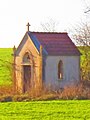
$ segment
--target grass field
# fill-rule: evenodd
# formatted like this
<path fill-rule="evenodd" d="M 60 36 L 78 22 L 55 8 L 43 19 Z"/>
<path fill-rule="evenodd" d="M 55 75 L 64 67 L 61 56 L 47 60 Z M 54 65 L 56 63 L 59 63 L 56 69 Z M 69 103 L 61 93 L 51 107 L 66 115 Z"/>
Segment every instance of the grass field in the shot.
<path fill-rule="evenodd" d="M 25 102 L 14 102 L 0 103 L 0 120 L 90 120 L 90 101 L 88 100 L 85 101 L 71 100 L 67 101 L 41 101 Z"/>
<path fill-rule="evenodd" d="M 11 77 L 10 73 L 12 58 L 12 49 L 10 48 L 0 48 L 0 85 L 10 85 L 11 83 Z"/>

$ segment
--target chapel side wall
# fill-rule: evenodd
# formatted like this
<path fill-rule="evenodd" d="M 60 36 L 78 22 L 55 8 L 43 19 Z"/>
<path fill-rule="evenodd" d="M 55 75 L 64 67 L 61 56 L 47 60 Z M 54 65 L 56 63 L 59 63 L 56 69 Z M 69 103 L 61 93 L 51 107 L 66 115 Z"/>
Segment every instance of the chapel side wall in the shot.
<path fill-rule="evenodd" d="M 65 86 L 66 85 L 71 85 L 71 84 L 79 82 L 80 78 L 80 57 L 78 56 L 49 56 L 46 58 L 45 73 L 45 84 L 51 86 L 55 86 L 57 88 L 61 88 Z M 58 80 L 58 64 L 61 59 L 63 63 L 63 78 L 62 80 Z"/>
<path fill-rule="evenodd" d="M 16 87 L 17 91 L 18 91 L 22 92 L 23 90 L 23 66 L 22 61 L 23 57 L 26 52 L 31 52 L 33 56 L 33 59 L 34 63 L 32 67 L 34 67 L 34 69 L 32 69 L 32 72 L 33 76 L 31 82 L 32 86 L 36 87 L 36 83 L 37 84 L 39 80 L 38 81 L 39 77 L 39 67 L 38 69 L 39 63 L 39 55 L 36 50 L 36 49 L 31 41 L 29 37 L 28 38 L 26 42 L 21 50 L 21 51 L 18 56 L 17 55 L 15 59 L 16 69 Z"/>

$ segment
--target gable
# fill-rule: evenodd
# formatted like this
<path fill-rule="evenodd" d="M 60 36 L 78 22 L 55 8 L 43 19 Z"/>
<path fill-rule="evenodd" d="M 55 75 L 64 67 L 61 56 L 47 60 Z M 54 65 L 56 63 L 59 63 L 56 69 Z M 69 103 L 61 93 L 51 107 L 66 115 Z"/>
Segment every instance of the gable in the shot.
<path fill-rule="evenodd" d="M 41 45 L 37 38 L 31 33 L 30 32 L 26 32 L 26 33 L 23 38 L 15 52 L 15 54 L 17 57 L 22 50 L 28 40 L 32 43 L 32 45 L 29 45 L 29 44 L 25 47 L 31 47 L 27 49 L 30 49 L 32 46 L 33 45 L 34 48 L 38 55 L 40 52 L 40 45 Z M 47 54 L 47 52 L 43 47 L 43 54 Z"/>

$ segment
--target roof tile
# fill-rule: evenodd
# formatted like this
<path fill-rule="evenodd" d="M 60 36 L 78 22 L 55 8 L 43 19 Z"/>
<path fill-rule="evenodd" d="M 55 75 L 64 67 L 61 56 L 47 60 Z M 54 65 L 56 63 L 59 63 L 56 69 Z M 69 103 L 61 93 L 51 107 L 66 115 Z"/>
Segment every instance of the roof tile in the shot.
<path fill-rule="evenodd" d="M 52 33 L 48 32 L 50 33 L 46 32 L 31 32 L 38 40 L 43 47 L 47 51 L 49 55 L 80 55 L 80 53 L 76 46 L 75 45 L 70 38 L 67 33 Z"/>

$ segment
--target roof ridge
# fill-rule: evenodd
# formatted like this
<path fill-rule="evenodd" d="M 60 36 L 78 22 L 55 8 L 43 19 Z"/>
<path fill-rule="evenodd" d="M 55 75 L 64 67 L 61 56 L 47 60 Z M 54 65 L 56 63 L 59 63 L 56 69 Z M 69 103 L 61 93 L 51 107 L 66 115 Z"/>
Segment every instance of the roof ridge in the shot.
<path fill-rule="evenodd" d="M 36 31 L 38 32 L 34 31 L 28 31 L 32 33 L 36 33 L 49 34 L 69 34 L 66 32 L 42 32 Z"/>

